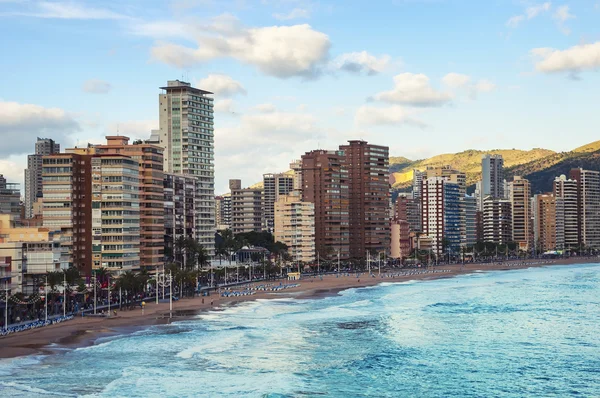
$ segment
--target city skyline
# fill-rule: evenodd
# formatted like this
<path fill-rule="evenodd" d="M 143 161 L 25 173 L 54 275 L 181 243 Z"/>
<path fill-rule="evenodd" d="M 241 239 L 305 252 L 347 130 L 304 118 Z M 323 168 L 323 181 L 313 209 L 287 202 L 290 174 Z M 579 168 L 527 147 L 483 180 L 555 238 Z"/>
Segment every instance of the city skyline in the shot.
<path fill-rule="evenodd" d="M 600 44 L 596 22 L 600 14 L 599 2 L 502 2 L 492 5 L 449 1 L 383 1 L 364 11 L 357 2 L 326 2 L 266 1 L 174 1 L 162 7 L 134 1 L 122 6 L 119 2 L 44 2 L 6 1 L 0 3 L 0 14 L 5 32 L 20 31 L 19 36 L 0 45 L 4 53 L 11 54 L 11 61 L 0 68 L 6 79 L 6 93 L 0 99 L 0 135 L 12 138 L 1 153 L 0 171 L 9 181 L 23 183 L 26 160 L 36 136 L 51 138 L 64 147 L 103 142 L 105 135 L 123 134 L 135 138 L 149 139 L 151 129 L 157 129 L 156 95 L 166 80 L 178 78 L 215 93 L 215 193 L 226 192 L 228 178 L 239 178 L 249 183 L 260 182 L 262 174 L 286 171 L 289 161 L 314 148 L 331 149 L 346 139 L 360 139 L 390 147 L 390 154 L 414 159 L 467 149 L 520 148 L 544 147 L 560 152 L 595 140 L 593 107 L 600 95 L 592 88 L 598 80 Z M 44 58 L 43 74 L 31 61 L 31 53 Z M 566 106 L 576 97 L 578 106 Z M 351 22 L 360 18 L 361 29 Z M 240 43 L 253 42 L 250 50 Z M 427 135 L 427 140 L 410 139 Z"/>

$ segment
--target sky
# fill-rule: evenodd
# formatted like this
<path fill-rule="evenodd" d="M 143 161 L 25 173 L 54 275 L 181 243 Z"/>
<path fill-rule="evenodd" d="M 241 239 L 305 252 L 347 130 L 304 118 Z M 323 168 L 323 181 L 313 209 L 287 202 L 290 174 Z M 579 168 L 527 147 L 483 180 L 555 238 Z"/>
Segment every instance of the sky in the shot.
<path fill-rule="evenodd" d="M 564 152 L 600 138 L 600 0 L 582 0 L 543 2 L 519 0 L 342 0 L 148 0 L 58 1 L 0 0 L 0 77 L 0 172 L 12 182 L 22 183 L 27 154 L 33 152 L 36 136 L 54 138 L 63 148 L 103 142 L 105 135 L 117 133 L 145 140 L 158 125 L 158 93 L 168 80 L 181 79 L 215 94 L 215 162 L 216 194 L 225 193 L 229 178 L 241 178 L 245 187 L 261 180 L 262 174 L 288 170 L 289 163 L 312 149 L 334 149 L 351 139 L 363 139 L 375 144 L 390 146 L 390 155 L 418 159 L 470 149 L 545 148 Z"/>

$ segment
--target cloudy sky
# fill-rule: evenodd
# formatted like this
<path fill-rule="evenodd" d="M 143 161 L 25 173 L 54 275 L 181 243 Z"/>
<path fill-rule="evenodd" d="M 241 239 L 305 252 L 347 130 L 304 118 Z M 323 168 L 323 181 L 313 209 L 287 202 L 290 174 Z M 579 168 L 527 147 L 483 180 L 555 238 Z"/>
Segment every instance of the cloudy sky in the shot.
<path fill-rule="evenodd" d="M 54 1 L 0 0 L 0 77 L 0 169 L 10 180 L 22 183 L 26 154 L 33 151 L 36 136 L 55 138 L 64 147 L 102 141 L 106 134 L 122 133 L 135 138 L 148 138 L 150 129 L 157 128 L 159 87 L 171 79 L 183 79 L 216 94 L 215 132 L 217 193 L 225 192 L 228 178 L 241 178 L 246 186 L 260 180 L 263 173 L 287 170 L 288 163 L 310 149 L 333 148 L 347 140 L 360 138 L 390 147 L 391 154 L 415 159 L 473 148 L 478 149 L 546 147 L 561 152 L 600 138 L 600 1 L 537 2 L 521 0 L 377 0 L 368 2 L 355 0 L 152 0 Z"/>

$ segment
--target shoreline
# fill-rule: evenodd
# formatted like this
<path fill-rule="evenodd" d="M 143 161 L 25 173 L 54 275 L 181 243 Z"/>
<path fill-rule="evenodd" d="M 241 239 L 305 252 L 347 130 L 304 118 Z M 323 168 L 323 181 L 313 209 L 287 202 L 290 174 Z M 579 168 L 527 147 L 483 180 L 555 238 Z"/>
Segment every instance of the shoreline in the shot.
<path fill-rule="evenodd" d="M 495 263 L 459 264 L 435 267 L 435 271 L 448 270 L 448 272 L 428 273 L 382 278 L 376 276 L 371 278 L 364 272 L 358 280 L 353 272 L 350 276 L 325 275 L 321 281 L 319 277 L 308 277 L 299 281 L 300 286 L 278 292 L 258 291 L 254 295 L 235 297 L 221 297 L 216 294 L 208 297 L 185 298 L 173 303 L 173 317 L 169 320 L 169 302 L 147 302 L 143 316 L 141 309 L 119 311 L 118 316 L 109 318 L 79 317 L 70 321 L 21 332 L 0 338 L 0 359 L 6 359 L 34 355 L 50 355 L 65 349 L 72 349 L 94 345 L 99 338 L 120 335 L 127 335 L 145 327 L 190 319 L 203 312 L 217 310 L 236 305 L 241 302 L 254 301 L 260 299 L 294 298 L 301 299 L 317 299 L 331 296 L 348 289 L 372 286 L 385 282 L 405 282 L 411 280 L 433 280 L 454 277 L 458 275 L 472 274 L 477 271 L 500 271 L 562 265 L 592 264 L 600 262 L 600 258 L 575 258 L 548 260 L 520 260 Z M 412 272 L 423 272 L 424 268 L 412 268 L 400 270 L 393 270 L 389 273 Z M 254 282 L 252 286 L 263 284 Z M 211 299 L 215 302 L 211 307 Z"/>

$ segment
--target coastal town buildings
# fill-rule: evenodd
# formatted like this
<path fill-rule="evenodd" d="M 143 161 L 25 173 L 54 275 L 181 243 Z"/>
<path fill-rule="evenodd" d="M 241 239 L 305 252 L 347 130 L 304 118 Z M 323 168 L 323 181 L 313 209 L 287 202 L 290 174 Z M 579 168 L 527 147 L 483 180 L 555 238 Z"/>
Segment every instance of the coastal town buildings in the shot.
<path fill-rule="evenodd" d="M 577 200 L 578 240 L 579 246 L 583 248 L 594 249 L 600 249 L 600 172 L 580 168 L 576 169 L 572 169 L 569 174 L 570 179 L 577 181 Z"/>

